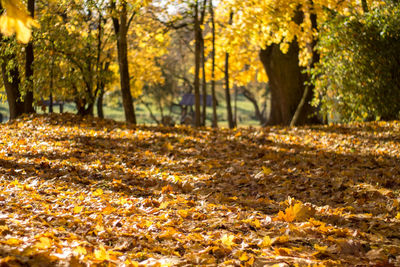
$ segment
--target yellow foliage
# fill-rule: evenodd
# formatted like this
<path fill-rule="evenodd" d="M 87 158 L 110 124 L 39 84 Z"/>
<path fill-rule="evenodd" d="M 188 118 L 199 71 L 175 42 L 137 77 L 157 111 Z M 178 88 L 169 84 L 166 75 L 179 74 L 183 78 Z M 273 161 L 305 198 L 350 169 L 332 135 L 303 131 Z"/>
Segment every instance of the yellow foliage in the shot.
<path fill-rule="evenodd" d="M 0 17 L 0 32 L 6 36 L 10 36 L 15 33 L 17 40 L 23 43 L 29 42 L 31 35 L 31 31 L 32 27 L 38 27 L 38 23 L 30 17 L 22 3 L 18 0 L 1 0 L 1 4 L 5 10 L 5 14 Z"/>

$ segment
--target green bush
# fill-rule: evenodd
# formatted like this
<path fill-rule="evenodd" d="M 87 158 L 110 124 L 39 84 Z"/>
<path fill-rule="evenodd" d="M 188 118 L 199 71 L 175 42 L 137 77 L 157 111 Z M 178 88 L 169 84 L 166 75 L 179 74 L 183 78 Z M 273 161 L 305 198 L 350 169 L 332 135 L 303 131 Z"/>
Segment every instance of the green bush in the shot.
<path fill-rule="evenodd" d="M 337 16 L 322 27 L 318 48 L 321 55 L 321 61 L 313 71 L 314 77 L 315 92 L 314 105 L 320 105 L 322 113 L 326 115 L 339 115 L 343 121 L 374 119 L 381 119 L 388 120 L 398 118 L 400 110 L 400 4 L 387 4 L 386 6 L 373 9 L 369 12 L 362 15 L 355 15 L 348 17 Z"/>

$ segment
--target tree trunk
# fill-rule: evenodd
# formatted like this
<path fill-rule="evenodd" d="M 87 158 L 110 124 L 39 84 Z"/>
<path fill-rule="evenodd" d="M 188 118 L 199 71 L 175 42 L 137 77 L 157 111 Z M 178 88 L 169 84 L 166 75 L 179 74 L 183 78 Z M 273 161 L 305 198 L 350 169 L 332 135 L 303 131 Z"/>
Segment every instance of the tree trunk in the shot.
<path fill-rule="evenodd" d="M 230 86 L 229 67 L 229 53 L 226 53 L 225 56 L 225 95 L 226 99 L 227 115 L 228 124 L 230 129 L 233 129 L 235 126 L 233 118 L 232 108 L 231 103 Z M 233 13 L 230 14 L 230 19 L 229 24 L 233 23 L 232 22 L 233 17 Z"/>
<path fill-rule="evenodd" d="M 28 84 L 26 93 L 24 99 L 24 112 L 27 113 L 34 113 L 35 111 L 33 107 L 33 102 L 34 98 L 33 91 L 33 67 L 34 57 L 33 42 L 32 40 L 27 44 L 26 48 L 25 53 L 26 62 L 25 60 L 25 72 L 26 80 Z M 32 18 L 34 17 L 35 4 L 35 0 L 28 0 L 28 10 Z"/>
<path fill-rule="evenodd" d="M 115 32 L 117 39 L 118 61 L 119 65 L 120 77 L 120 81 L 125 118 L 126 122 L 136 124 L 136 117 L 133 102 L 133 100 L 130 89 L 130 81 L 128 61 L 127 30 L 128 32 L 127 9 L 127 5 L 126 1 L 122 1 L 121 6 L 121 11 L 119 11 L 119 19 L 113 16 L 113 23 Z M 111 3 L 114 11 L 116 11 L 115 1 L 111 0 Z"/>
<path fill-rule="evenodd" d="M 215 65 L 216 45 L 215 43 L 216 39 L 215 25 L 214 10 L 212 0 L 210 0 L 210 9 L 212 28 L 212 73 L 211 75 L 212 79 L 211 83 L 212 103 L 213 112 L 212 127 L 217 128 L 218 126 L 217 109 L 216 105 L 217 101 L 216 102 L 215 83 Z"/>
<path fill-rule="evenodd" d="M 289 125 L 291 121 L 305 89 L 306 74 L 302 73 L 303 69 L 299 65 L 299 48 L 296 42 L 293 42 L 290 46 L 289 50 L 286 55 L 281 52 L 279 44 L 273 44 L 260 52 L 260 57 L 270 81 L 271 99 L 271 112 L 268 124 L 271 125 Z M 309 118 L 309 115 L 313 113 L 314 109 L 309 103 L 313 94 L 310 94 L 307 98 L 304 106 L 298 116 L 298 124 L 315 123 L 316 118 Z"/>
<path fill-rule="evenodd" d="M 266 123 L 266 119 L 263 115 L 263 113 L 260 109 L 256 98 L 255 97 L 250 91 L 243 87 L 241 89 L 244 96 L 253 104 L 255 111 L 255 116 L 260 123 L 260 125 L 264 125 Z"/>
<path fill-rule="evenodd" d="M 369 11 L 368 4 L 366 0 L 362 0 L 361 3 L 362 1 L 362 8 L 364 13 L 368 13 Z"/>
<path fill-rule="evenodd" d="M 101 87 L 98 95 L 97 104 L 97 114 L 99 118 L 104 118 L 103 102 L 104 92 L 105 94 L 104 87 Z"/>
<path fill-rule="evenodd" d="M 53 93 L 52 95 L 54 84 L 54 63 L 55 59 L 54 57 L 54 53 L 52 50 L 52 59 L 50 73 L 50 80 L 49 91 L 50 89 L 49 96 L 49 113 L 53 113 Z"/>
<path fill-rule="evenodd" d="M 20 82 L 20 78 L 18 68 L 15 64 L 11 69 L 7 69 L 7 63 L 13 60 L 15 61 L 15 53 L 7 56 L 3 56 L 3 62 L 1 65 L 1 69 L 4 86 L 6 91 L 7 99 L 9 107 L 9 115 L 10 119 L 14 119 L 20 116 L 24 113 L 24 102 L 21 101 L 21 96 L 19 88 Z M 4 38 L 1 36 L 0 34 L 0 38 Z"/>
<path fill-rule="evenodd" d="M 228 124 L 230 129 L 233 129 L 235 126 L 233 118 L 232 108 L 231 103 L 230 86 L 229 67 L 229 53 L 226 53 L 225 58 L 225 93 L 227 112 L 227 116 Z"/>
<path fill-rule="evenodd" d="M 311 107 L 309 103 L 312 99 L 313 95 L 313 91 L 314 87 L 311 83 L 307 83 L 306 85 L 305 83 L 305 89 L 303 93 L 303 95 L 298 106 L 290 123 L 290 126 L 294 126 L 298 124 L 299 122 L 300 117 L 303 111 L 303 110 L 306 106 L 308 103 L 308 110 L 312 109 L 312 113 L 313 112 L 317 111 Z M 312 53 L 312 58 L 310 64 L 309 62 L 309 67 L 310 69 L 314 68 L 315 64 L 319 62 L 320 58 L 319 52 L 315 51 L 315 48 L 317 44 L 317 40 L 313 40 L 309 45 L 310 53 Z M 311 19 L 312 27 L 313 30 L 317 30 L 317 18 L 316 14 L 311 14 L 310 19 Z M 318 123 L 320 122 L 315 115 L 316 114 L 309 114 L 309 116 L 314 116 L 312 121 L 310 121 L 314 123 Z M 310 74 L 307 73 L 307 77 L 306 75 L 308 81 L 311 79 Z"/>
<path fill-rule="evenodd" d="M 206 121 L 207 99 L 207 83 L 206 78 L 205 59 L 205 45 L 204 38 L 201 39 L 202 49 L 202 92 L 203 97 L 202 102 L 203 100 L 202 107 L 202 118 L 201 125 L 204 126 L 206 125 Z"/>
<path fill-rule="evenodd" d="M 20 82 L 20 76 L 17 64 L 16 55 L 12 52 L 2 56 L 1 70 L 3 82 L 7 96 L 7 100 L 9 108 L 9 118 L 14 119 L 20 116 L 24 113 L 24 104 L 21 100 L 21 96 L 19 88 Z M 6 42 L 2 34 L 0 34 L 0 42 Z M 1 2 L 0 3 L 0 12 L 4 12 Z M 11 62 L 15 63 L 10 66 L 7 65 Z"/>
<path fill-rule="evenodd" d="M 233 115 L 234 119 L 234 124 L 237 125 L 238 125 L 238 119 L 237 110 L 238 94 L 238 89 L 236 85 L 234 87 L 234 117 Z"/>
<path fill-rule="evenodd" d="M 49 113 L 53 113 L 54 112 L 53 105 L 53 96 L 52 92 L 50 92 L 49 99 Z"/>
<path fill-rule="evenodd" d="M 194 23 L 195 46 L 195 71 L 194 84 L 195 106 L 195 120 L 194 122 L 196 127 L 199 127 L 201 124 L 201 119 L 200 98 L 200 81 L 199 77 L 200 71 L 201 49 L 201 41 L 202 37 L 200 25 L 199 14 L 199 5 L 198 0 L 196 0 L 195 6 Z"/>

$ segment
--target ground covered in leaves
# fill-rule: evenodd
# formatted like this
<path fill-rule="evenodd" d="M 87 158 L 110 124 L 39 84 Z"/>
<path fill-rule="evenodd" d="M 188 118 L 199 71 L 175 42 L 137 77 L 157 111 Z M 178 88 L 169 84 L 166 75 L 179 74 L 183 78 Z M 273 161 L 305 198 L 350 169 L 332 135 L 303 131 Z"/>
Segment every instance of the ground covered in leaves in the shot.
<path fill-rule="evenodd" d="M 361 265 L 400 266 L 400 122 L 379 122 L 360 124 L 296 128 L 275 128 L 224 130 L 140 126 L 136 128 L 111 121 L 77 117 L 72 115 L 28 117 L 0 126 L 0 266 L 190 266 L 194 265 L 253 266 Z"/>

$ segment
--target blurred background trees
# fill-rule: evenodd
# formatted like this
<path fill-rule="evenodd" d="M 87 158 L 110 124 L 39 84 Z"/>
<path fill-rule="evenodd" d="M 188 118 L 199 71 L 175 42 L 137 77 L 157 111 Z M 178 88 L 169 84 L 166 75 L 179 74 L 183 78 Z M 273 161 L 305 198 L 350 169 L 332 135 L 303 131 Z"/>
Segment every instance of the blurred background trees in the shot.
<path fill-rule="evenodd" d="M 283 2 L 273 1 L 148 0 L 144 1 L 131 0 L 17 1 L 2 0 L 0 26 L 3 35 L 1 45 L 2 84 L 10 118 L 15 118 L 24 113 L 49 111 L 53 113 L 55 104 L 82 115 L 93 115 L 123 119 L 131 123 L 188 123 L 197 126 L 207 125 L 212 126 L 223 125 L 231 128 L 245 124 L 276 125 L 296 125 L 322 122 L 382 119 L 397 119 L 399 114 L 399 4 L 395 1 L 356 1 L 296 0 Z"/>

